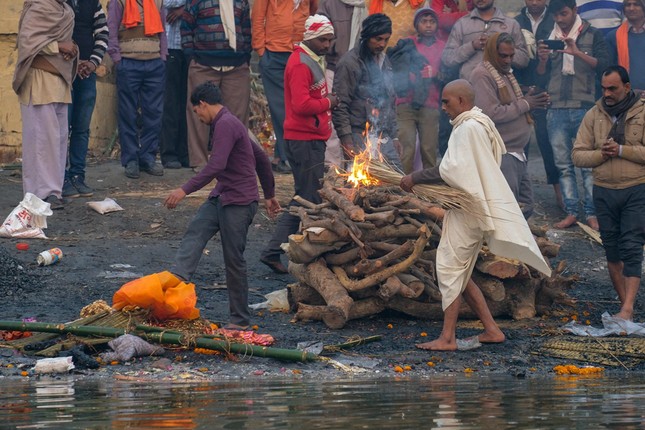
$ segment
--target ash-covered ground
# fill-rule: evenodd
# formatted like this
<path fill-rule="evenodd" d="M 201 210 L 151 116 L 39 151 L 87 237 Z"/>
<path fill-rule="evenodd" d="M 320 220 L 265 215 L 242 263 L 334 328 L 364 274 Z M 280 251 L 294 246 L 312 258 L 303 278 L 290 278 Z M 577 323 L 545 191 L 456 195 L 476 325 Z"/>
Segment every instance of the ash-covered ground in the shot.
<path fill-rule="evenodd" d="M 167 194 L 193 175 L 189 169 L 167 170 L 162 178 L 144 175 L 138 181 L 125 178 L 122 167 L 114 160 L 89 165 L 86 182 L 97 191 L 91 199 L 76 199 L 48 219 L 47 240 L 0 239 L 0 320 L 36 319 L 43 322 L 67 322 L 77 318 L 82 307 L 100 298 L 110 303 L 114 293 L 124 283 L 139 276 L 168 269 L 187 224 L 207 195 L 206 191 L 187 197 L 175 211 L 166 210 L 161 203 Z M 383 340 L 355 348 L 334 358 L 356 362 L 369 370 L 361 376 L 394 375 L 394 366 L 410 366 L 409 376 L 430 376 L 435 373 L 462 372 L 467 368 L 479 372 L 511 373 L 520 376 L 550 373 L 554 365 L 568 361 L 533 354 L 563 323 L 563 315 L 519 321 L 498 320 L 508 339 L 502 345 L 486 345 L 471 351 L 429 353 L 415 349 L 414 344 L 438 336 L 442 322 L 419 320 L 393 313 L 385 313 L 366 319 L 351 321 L 341 330 L 330 330 L 321 322 L 291 322 L 292 314 L 261 311 L 254 314 L 253 324 L 258 325 L 258 332 L 273 334 L 278 348 L 295 348 L 299 341 L 321 341 L 326 345 L 340 343 L 355 336 L 381 335 Z M 289 363 L 256 357 L 226 357 L 222 355 L 200 355 L 182 350 L 168 350 L 165 355 L 173 365 L 160 370 L 151 365 L 157 358 L 138 359 L 127 365 L 103 366 L 98 370 L 78 372 L 89 377 L 168 378 L 180 371 L 198 378 L 295 377 L 335 378 L 346 374 L 327 363 Z M 581 280 L 567 292 L 578 300 L 576 309 L 565 310 L 565 314 L 585 316 L 593 325 L 599 325 L 602 311 L 617 312 L 619 306 L 608 278 L 603 249 L 577 227 L 550 231 L 549 238 L 562 245 L 560 254 L 551 264 L 567 260 L 567 274 L 578 274 Z M 228 308 L 220 243 L 217 237 L 211 240 L 194 279 L 202 316 L 214 322 L 227 322 Z M 251 289 L 250 303 L 263 302 L 265 294 L 283 288 L 294 280 L 288 275 L 276 275 L 258 261 L 260 253 L 271 235 L 274 224 L 260 210 L 249 230 L 246 254 Z M 537 153 L 531 155 L 530 167 L 534 181 L 536 208 L 533 223 L 551 225 L 563 215 L 555 203 L 551 187 L 545 183 L 541 159 Z M 0 217 L 5 218 L 22 198 L 22 185 L 17 170 L 0 171 Z M 0 348 L 0 376 L 19 377 L 21 371 L 30 368 L 37 357 L 20 357 L 14 351 Z M 106 197 L 114 198 L 125 211 L 101 215 L 88 208 L 85 202 L 102 200 Z M 65 257 L 53 266 L 37 267 L 37 253 L 53 247 L 62 248 Z M 279 174 L 276 178 L 280 203 L 286 206 L 293 191 L 291 177 Z M 459 322 L 458 334 L 460 338 L 476 335 L 480 329 L 478 321 Z M 642 321 L 645 315 L 641 291 L 636 310 L 636 321 Z M 26 252 L 15 249 L 18 242 L 27 242 L 31 247 Z M 631 371 L 644 371 L 642 364 Z"/>

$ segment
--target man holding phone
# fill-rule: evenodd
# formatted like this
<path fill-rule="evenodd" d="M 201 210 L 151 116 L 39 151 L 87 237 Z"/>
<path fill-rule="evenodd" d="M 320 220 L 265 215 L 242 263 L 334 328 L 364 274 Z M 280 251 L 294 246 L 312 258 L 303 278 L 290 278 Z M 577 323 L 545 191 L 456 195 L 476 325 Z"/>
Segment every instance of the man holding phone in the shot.
<path fill-rule="evenodd" d="M 539 62 L 537 55 L 537 41 L 547 39 L 554 26 L 553 16 L 547 11 L 547 0 L 525 0 L 526 5 L 515 19 L 518 21 L 525 37 L 531 58 L 528 65 L 525 69 L 514 70 L 513 72 L 524 92 L 531 88 L 538 86 L 536 70 Z M 538 109 L 531 112 L 535 123 L 535 139 L 541 154 L 548 184 L 553 186 L 556 202 L 560 207 L 564 207 L 559 181 L 560 174 L 555 164 L 551 144 L 549 140 L 546 121 L 546 109 Z M 527 147 L 527 157 L 529 152 Z"/>
<path fill-rule="evenodd" d="M 596 80 L 600 72 L 608 66 L 609 56 L 607 45 L 601 32 L 578 16 L 575 0 L 552 0 L 548 8 L 548 13 L 552 14 L 555 24 L 547 40 L 559 40 L 565 44 L 564 49 L 552 50 L 544 40 L 538 41 L 538 65 L 536 71 L 542 87 L 547 88 L 551 103 L 547 116 L 547 127 L 556 165 L 560 173 L 560 183 L 567 217 L 554 225 L 557 228 L 567 228 L 575 224 L 578 218 L 579 200 L 575 169 L 571 157 L 572 145 L 579 126 L 587 110 L 594 106 Z M 598 225 L 592 195 L 593 181 L 590 168 L 581 168 L 584 192 L 584 214 L 588 225 L 597 231 Z"/>

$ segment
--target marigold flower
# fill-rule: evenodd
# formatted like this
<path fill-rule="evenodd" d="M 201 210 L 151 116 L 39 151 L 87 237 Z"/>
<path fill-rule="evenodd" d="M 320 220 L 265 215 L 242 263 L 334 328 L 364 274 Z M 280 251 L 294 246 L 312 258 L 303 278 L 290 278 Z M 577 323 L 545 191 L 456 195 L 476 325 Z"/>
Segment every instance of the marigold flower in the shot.
<path fill-rule="evenodd" d="M 394 367 L 394 371 L 397 373 L 402 373 L 404 371 L 402 367 L 397 365 L 397 366 Z"/>

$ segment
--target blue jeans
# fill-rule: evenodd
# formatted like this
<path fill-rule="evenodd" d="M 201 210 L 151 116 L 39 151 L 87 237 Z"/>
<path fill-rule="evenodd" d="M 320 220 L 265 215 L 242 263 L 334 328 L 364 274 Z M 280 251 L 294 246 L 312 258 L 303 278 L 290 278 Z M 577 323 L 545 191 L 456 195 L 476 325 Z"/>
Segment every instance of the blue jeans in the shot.
<path fill-rule="evenodd" d="M 69 148 L 69 163 L 65 175 L 66 180 L 74 176 L 79 176 L 84 179 L 85 177 L 86 157 L 88 148 L 90 129 L 90 124 L 95 104 L 96 96 L 96 74 L 92 73 L 89 77 L 82 79 L 78 76 L 74 81 L 72 89 L 72 102 L 68 107 L 68 119 L 70 131 Z"/>
<path fill-rule="evenodd" d="M 560 184 L 566 211 L 568 215 L 578 216 L 579 197 L 575 171 L 571 156 L 573 144 L 580 124 L 586 112 L 586 109 L 550 109 L 547 113 L 547 122 L 549 138 L 552 146 L 555 164 L 560 173 Z M 593 180 L 591 168 L 580 168 L 584 193 L 584 214 L 586 218 L 595 216 L 595 209 L 593 201 Z"/>
<path fill-rule="evenodd" d="M 131 161 L 138 161 L 139 165 L 148 167 L 154 164 L 159 149 L 164 100 L 165 70 L 165 64 L 161 59 L 141 60 L 123 58 L 117 66 L 118 122 L 119 137 L 121 148 L 121 162 L 124 167 Z M 141 124 L 140 129 L 137 121 L 139 107 L 141 111 Z"/>

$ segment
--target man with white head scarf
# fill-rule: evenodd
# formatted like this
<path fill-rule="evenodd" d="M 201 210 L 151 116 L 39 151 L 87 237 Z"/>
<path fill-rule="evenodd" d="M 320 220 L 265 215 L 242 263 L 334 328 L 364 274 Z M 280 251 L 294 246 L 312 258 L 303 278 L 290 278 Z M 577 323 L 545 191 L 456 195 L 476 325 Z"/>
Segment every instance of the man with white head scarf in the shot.
<path fill-rule="evenodd" d="M 325 62 L 324 55 L 328 52 L 334 37 L 334 29 L 330 19 L 323 15 L 313 15 L 306 20 L 303 41 L 295 46 L 286 66 L 285 73 L 285 112 L 284 131 L 286 155 L 293 172 L 295 194 L 314 203 L 321 203 L 321 198 L 318 192 L 324 172 L 326 141 L 331 136 L 331 110 L 338 105 L 337 96 L 329 93 L 325 77 Z M 286 273 L 286 269 L 280 261 L 280 256 L 283 252 L 280 245 L 288 240 L 289 235 L 297 232 L 301 219 L 285 211 L 278 221 L 273 237 L 262 254 L 261 261 L 277 273 Z M 293 199 L 289 205 L 298 205 Z"/>

